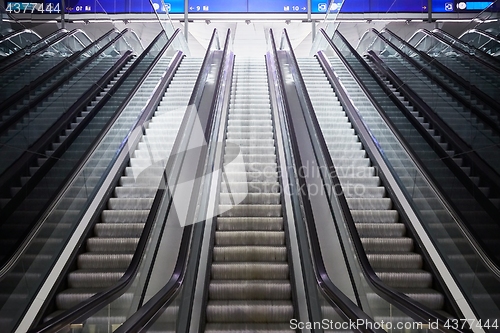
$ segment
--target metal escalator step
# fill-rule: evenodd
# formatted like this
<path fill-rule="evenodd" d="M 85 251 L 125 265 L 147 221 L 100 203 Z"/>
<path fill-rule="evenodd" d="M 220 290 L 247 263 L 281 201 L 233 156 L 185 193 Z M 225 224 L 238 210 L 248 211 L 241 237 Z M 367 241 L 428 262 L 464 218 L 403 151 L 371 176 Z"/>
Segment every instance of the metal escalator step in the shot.
<path fill-rule="evenodd" d="M 214 280 L 250 280 L 254 279 L 261 280 L 285 280 L 289 278 L 289 267 L 287 263 L 262 263 L 246 262 L 240 263 L 234 262 L 232 263 L 213 263 L 211 267 L 211 278 Z"/>
<path fill-rule="evenodd" d="M 69 288 L 106 288 L 111 286 L 114 284 L 123 276 L 124 272 L 123 270 L 115 271 L 105 270 L 107 271 L 93 270 L 79 270 L 71 272 L 68 276 L 68 284 Z"/>
<path fill-rule="evenodd" d="M 265 230 L 274 231 L 283 230 L 283 217 L 269 217 L 265 218 L 261 217 L 217 217 L 217 230 L 225 230 L 229 231 L 242 230 L 250 231 Z"/>
<path fill-rule="evenodd" d="M 252 262 L 256 262 L 260 261 L 265 262 L 272 262 L 287 261 L 287 252 L 285 246 L 220 246 L 218 245 L 213 248 L 213 262 L 240 262 L 245 261 Z"/>
<path fill-rule="evenodd" d="M 272 130 L 272 126 L 267 126 L 265 125 L 256 127 L 254 126 L 233 125 L 232 125 L 228 125 L 227 130 L 229 131 L 227 132 L 247 133 L 271 132 Z"/>
<path fill-rule="evenodd" d="M 133 254 L 119 254 L 91 253 L 87 252 L 80 255 L 78 257 L 77 263 L 79 268 L 84 269 L 126 269 L 129 265 L 132 259 Z"/>
<path fill-rule="evenodd" d="M 274 163 L 276 162 L 276 158 L 274 154 L 263 155 L 263 154 L 256 155 L 244 154 L 246 155 L 242 155 L 243 159 L 246 163 Z M 224 163 L 228 163 L 235 159 L 237 155 L 231 154 L 229 155 L 224 155 Z"/>
<path fill-rule="evenodd" d="M 394 210 L 351 210 L 352 217 L 355 223 L 371 223 L 375 222 L 382 223 L 394 223 L 398 222 L 399 218 L 399 213 Z"/>
<path fill-rule="evenodd" d="M 402 292 L 411 298 L 433 310 L 439 310 L 443 308 L 445 300 L 444 295 L 432 289 L 425 289 L 406 288 L 398 290 Z"/>
<path fill-rule="evenodd" d="M 366 152 L 363 150 L 330 150 L 330 154 L 332 158 L 332 159 L 336 161 L 342 158 L 347 159 L 364 159 L 366 156 Z"/>
<path fill-rule="evenodd" d="M 337 172 L 338 175 L 339 176 L 339 180 L 343 188 L 344 188 L 344 186 L 348 187 L 350 186 L 373 187 L 377 187 L 381 185 L 379 177 L 373 176 L 348 177 L 342 175 Z"/>
<path fill-rule="evenodd" d="M 209 301 L 207 306 L 206 317 L 207 322 L 230 323 L 241 322 L 262 323 L 285 322 L 289 322 L 293 317 L 294 312 L 293 306 L 291 301 L 273 300 L 246 300 L 242 301 L 238 300 L 229 300 L 225 301 L 217 300 Z"/>
<path fill-rule="evenodd" d="M 219 210 L 224 212 L 219 216 L 228 217 L 278 217 L 282 216 L 282 209 L 281 205 L 239 205 L 235 206 L 229 205 L 223 205 L 219 205 Z"/>
<path fill-rule="evenodd" d="M 271 162 L 267 163 L 263 162 L 257 162 L 241 163 L 237 161 L 234 161 L 230 164 L 224 166 L 224 171 L 229 172 L 238 172 L 244 170 L 248 172 L 256 172 L 273 173 L 277 173 L 277 162 Z"/>
<path fill-rule="evenodd" d="M 216 231 L 215 238 L 215 242 L 216 246 L 246 245 L 272 245 L 276 246 L 285 244 L 285 235 L 284 231 Z"/>
<path fill-rule="evenodd" d="M 376 171 L 374 167 L 357 167 L 352 166 L 348 167 L 335 167 L 337 175 L 338 175 L 341 180 L 343 178 L 341 177 L 363 178 L 368 177 L 372 177 L 376 176 Z"/>
<path fill-rule="evenodd" d="M 229 156 L 240 154 L 247 155 L 270 155 L 274 154 L 275 150 L 275 146 L 243 146 L 227 145 L 225 150 L 225 154 Z"/>
<path fill-rule="evenodd" d="M 369 237 L 371 238 L 361 238 L 362 243 L 365 250 L 367 254 L 372 253 L 383 253 L 410 252 L 414 250 L 413 244 L 413 240 L 411 238 L 405 237 L 391 238 L 387 237 L 379 238 Z"/>
<path fill-rule="evenodd" d="M 274 171 L 257 172 L 253 171 L 249 172 L 240 171 L 240 172 L 236 171 L 228 170 L 227 169 L 226 174 L 230 174 L 230 181 L 234 180 L 241 181 L 245 181 L 250 183 L 253 182 L 276 182 L 278 178 L 278 173 Z"/>
<path fill-rule="evenodd" d="M 209 298 L 212 300 L 288 300 L 291 298 L 291 285 L 289 280 L 233 280 L 235 281 L 227 280 L 212 280 L 209 285 Z"/>
<path fill-rule="evenodd" d="M 272 119 L 271 114 L 265 114 L 267 113 L 261 114 L 248 114 L 244 113 L 236 114 L 232 113 L 228 115 L 228 119 L 233 121 L 248 120 L 254 120 L 258 119 L 265 120 L 270 120 Z M 274 144 L 274 140 L 269 143 Z"/>
<path fill-rule="evenodd" d="M 130 166 L 125 168 L 124 176 L 121 177 L 121 182 L 123 183 L 127 183 L 128 181 L 123 182 L 123 178 L 131 179 L 133 180 L 140 177 L 142 178 L 151 177 L 155 177 L 155 179 L 157 175 L 161 175 L 163 173 L 164 167 L 160 165 L 150 165 L 146 167 L 147 168 L 141 167 L 135 168 Z M 150 186 L 153 187 L 155 186 Z"/>
<path fill-rule="evenodd" d="M 97 237 L 93 237 L 88 239 L 86 243 L 87 251 L 91 252 L 122 253 L 133 253 L 138 245 L 139 238 L 116 238 L 118 237 L 111 238 Z"/>
<path fill-rule="evenodd" d="M 345 167 L 357 167 L 361 168 L 362 167 L 370 167 L 371 163 L 369 159 L 367 158 L 358 159 L 350 158 L 332 158 L 335 166 L 340 168 Z"/>
<path fill-rule="evenodd" d="M 375 272 L 379 278 L 386 284 L 391 287 L 396 288 L 432 288 L 432 276 L 429 272 L 422 270 L 409 270 L 389 271 L 385 271 L 379 270 Z"/>
<path fill-rule="evenodd" d="M 266 70 L 263 62 L 249 63 L 242 67 L 236 61 L 226 132 L 226 145 L 223 159 L 226 165 L 221 179 L 219 201 L 219 214 L 212 253 L 211 278 L 209 286 L 205 331 L 246 331 L 257 332 L 290 331 L 288 322 L 293 316 L 293 309 L 285 235 L 283 223 L 279 177 L 277 170 L 276 155 Z M 244 163 L 234 160 L 238 157 L 243 159 Z M 279 327 L 275 323 L 282 323 Z"/>

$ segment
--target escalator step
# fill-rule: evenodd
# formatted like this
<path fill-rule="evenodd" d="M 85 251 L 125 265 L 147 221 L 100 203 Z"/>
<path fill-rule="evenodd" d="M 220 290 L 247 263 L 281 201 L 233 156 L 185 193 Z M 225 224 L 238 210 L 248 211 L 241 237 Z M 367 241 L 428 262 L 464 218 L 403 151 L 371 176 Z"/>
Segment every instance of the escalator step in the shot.
<path fill-rule="evenodd" d="M 277 246 L 285 244 L 285 233 L 282 231 L 217 231 L 215 235 L 215 244 L 218 246 L 245 245 L 262 245 Z"/>
<path fill-rule="evenodd" d="M 111 286 L 117 282 L 123 275 L 124 271 L 121 270 L 113 272 L 108 270 L 104 272 L 97 270 L 92 270 L 79 270 L 71 272 L 68 276 L 68 286 L 71 288 L 106 288 Z"/>
<path fill-rule="evenodd" d="M 209 296 L 211 300 L 264 300 L 268 299 L 277 300 L 289 300 L 291 297 L 291 285 L 289 280 L 282 280 L 284 281 L 274 280 L 224 280 L 222 281 L 212 281 L 209 286 Z"/>
<path fill-rule="evenodd" d="M 235 206 L 219 204 L 219 210 L 225 212 L 219 215 L 225 217 L 280 217 L 282 214 L 282 209 L 281 205 L 239 205 Z"/>
<path fill-rule="evenodd" d="M 272 279 L 275 280 L 284 280 L 289 278 L 289 269 L 288 264 L 284 263 L 283 264 L 277 263 L 260 263 L 247 262 L 243 263 L 213 263 L 211 270 L 212 279 L 215 280 L 253 280 L 251 279 L 266 280 Z"/>
<path fill-rule="evenodd" d="M 257 262 L 259 261 L 264 262 L 282 262 L 287 260 L 287 254 L 286 247 L 282 246 L 215 246 L 213 250 L 213 262 Z"/>
<path fill-rule="evenodd" d="M 367 256 L 370 263 L 375 270 L 384 269 L 418 269 L 422 268 L 423 262 L 421 255 L 414 253 L 398 254 L 400 253 L 390 254 L 386 254 L 382 253 L 372 254 L 368 253 Z"/>
<path fill-rule="evenodd" d="M 217 217 L 217 230 L 225 230 L 230 231 L 241 230 L 250 231 L 265 230 L 274 231 L 283 230 L 283 217 L 269 217 L 265 218 L 259 217 Z"/>

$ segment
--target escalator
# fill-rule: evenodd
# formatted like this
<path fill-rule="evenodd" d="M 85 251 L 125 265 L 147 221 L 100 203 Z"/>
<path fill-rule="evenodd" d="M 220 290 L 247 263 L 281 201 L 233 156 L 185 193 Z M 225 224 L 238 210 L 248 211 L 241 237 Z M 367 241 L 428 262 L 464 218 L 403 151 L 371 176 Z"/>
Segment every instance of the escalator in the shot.
<path fill-rule="evenodd" d="M 426 53 L 437 61 L 450 69 L 465 80 L 470 82 L 479 88 L 492 98 L 495 99 L 500 90 L 500 84 L 497 79 L 500 69 L 481 59 L 471 55 L 455 45 L 451 45 L 441 38 L 424 29 L 420 29 L 415 33 L 413 37 L 409 39 L 409 43 L 419 50 Z M 416 36 L 424 36 L 416 43 Z"/>
<path fill-rule="evenodd" d="M 144 135 L 132 155 L 128 165 L 125 170 L 94 227 L 93 231 L 86 241 L 83 249 L 76 259 L 75 267 L 68 273 L 62 288 L 55 297 L 53 312 L 46 317 L 47 320 L 77 305 L 99 291 L 111 286 L 119 280 L 129 265 L 135 250 L 161 179 L 169 155 L 185 112 L 201 63 L 201 59 L 184 59 L 179 67 L 158 108 L 148 125 Z M 154 72 L 149 75 L 150 82 L 154 84 L 162 73 Z M 145 102 L 150 93 L 146 89 L 141 100 Z M 166 67 L 168 59 L 165 59 L 163 65 L 160 61 L 160 67 Z M 96 166 L 96 176 L 103 167 Z M 119 324 L 125 318 L 114 318 Z M 131 295 L 125 294 L 121 297 L 126 298 Z"/>
<path fill-rule="evenodd" d="M 217 218 L 208 291 L 205 332 L 253 332 L 257 331 L 276 332 L 290 332 L 290 321 L 294 316 L 294 306 L 292 300 L 292 284 L 290 280 L 290 266 L 284 227 L 284 221 L 273 128 L 266 70 L 264 59 L 241 60 L 237 59 L 235 65 L 224 155 L 225 163 L 231 162 L 241 151 L 244 165 L 234 165 L 224 170 L 219 192 L 219 214 Z M 238 205 L 234 207 L 234 197 L 245 196 L 244 189 L 248 189 L 245 199 Z"/>
<path fill-rule="evenodd" d="M 339 178 L 359 235 L 370 264 L 383 282 L 431 309 L 445 314 L 445 294 L 435 289 L 436 281 L 431 271 L 426 268 L 425 259 L 421 254 L 415 251 L 416 245 L 410 231 L 400 219 L 399 214 L 377 173 L 376 169 L 364 149 L 344 110 L 340 104 L 317 60 L 306 58 L 298 61 L 309 95 L 335 167 L 336 173 Z M 351 87 L 349 82 L 343 82 L 347 89 Z"/>

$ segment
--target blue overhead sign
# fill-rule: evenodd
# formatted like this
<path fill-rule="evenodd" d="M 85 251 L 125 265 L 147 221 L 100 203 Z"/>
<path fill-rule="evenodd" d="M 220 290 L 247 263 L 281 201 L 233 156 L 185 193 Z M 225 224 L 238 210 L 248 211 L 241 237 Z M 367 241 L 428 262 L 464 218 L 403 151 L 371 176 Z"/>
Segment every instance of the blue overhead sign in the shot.
<path fill-rule="evenodd" d="M 190 13 L 204 13 L 202 12 L 211 13 L 307 13 L 307 0 L 276 0 L 272 1 L 258 0 L 238 0 L 229 2 L 225 2 L 217 0 L 189 0 L 189 4 L 188 8 Z"/>

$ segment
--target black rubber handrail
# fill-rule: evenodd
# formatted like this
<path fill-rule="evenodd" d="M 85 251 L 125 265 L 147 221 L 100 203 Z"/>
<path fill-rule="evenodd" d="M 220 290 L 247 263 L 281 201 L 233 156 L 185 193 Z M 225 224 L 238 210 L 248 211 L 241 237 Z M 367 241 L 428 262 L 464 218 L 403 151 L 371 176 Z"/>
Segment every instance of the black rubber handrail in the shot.
<path fill-rule="evenodd" d="M 85 107 L 90 104 L 102 90 L 118 73 L 123 67 L 132 57 L 132 51 L 129 50 L 110 68 L 98 82 L 87 90 L 68 110 L 59 120 L 55 123 L 6 170 L 0 177 L 0 191 L 7 192 L 14 184 L 12 183 L 18 183 L 20 178 L 27 170 L 39 157 L 44 155 L 49 146 L 60 136 L 60 134 Z M 50 169 L 65 152 L 78 136 L 101 109 L 109 98 L 97 104 L 73 130 L 66 138 L 53 152 L 42 165 L 11 199 L 0 211 L 2 215 L 5 219 L 13 213 L 44 177 Z"/>
<path fill-rule="evenodd" d="M 436 68 L 442 73 L 449 78 L 456 84 L 466 90 L 470 90 L 477 98 L 488 106 L 491 111 L 500 117 L 500 103 L 485 93 L 475 85 L 460 76 L 441 63 L 424 52 L 417 49 L 388 29 L 381 30 L 386 32 L 424 60 L 427 64 Z M 430 79 L 438 84 L 463 105 L 472 112 L 495 133 L 500 136 L 500 126 L 488 116 L 471 103 L 469 99 L 458 93 L 447 84 L 433 74 L 427 68 L 423 67 L 412 58 L 402 51 L 375 29 L 370 29 L 385 42 L 393 47 L 399 54 L 416 68 L 426 74 Z"/>
<path fill-rule="evenodd" d="M 432 174 L 408 142 L 405 137 L 394 123 L 387 115 L 384 110 L 366 87 L 364 83 L 346 60 L 339 49 L 332 42 L 330 44 L 351 75 L 366 95 L 381 117 L 397 138 L 413 161 L 417 165 L 418 169 L 422 171 L 438 191 L 449 207 L 453 212 L 454 215 L 459 217 L 460 221 L 467 221 L 459 209 L 454 203 L 442 186 Z M 373 79 L 386 94 L 400 111 L 403 115 L 407 115 L 407 107 L 396 97 L 392 91 L 374 71 L 369 66 L 340 33 L 338 35 L 348 47 L 350 52 L 355 56 L 357 60 L 370 75 Z M 331 70 L 328 65 L 325 57 L 321 52 L 318 57 L 327 75 L 334 75 L 327 72 Z M 435 145 L 435 141 L 426 130 L 423 137 L 431 148 Z M 475 246 L 479 246 L 484 254 L 484 247 L 477 244 L 477 237 L 473 236 L 476 241 Z M 494 265 L 494 270 L 499 271 L 500 269 L 497 264 L 492 262 L 491 264 Z M 459 225 L 463 229 L 470 230 L 465 223 Z M 324 33 L 322 34 L 329 40 L 328 35 Z M 445 158 L 451 158 L 446 154 Z M 409 120 L 414 119 L 413 115 Z"/>
<path fill-rule="evenodd" d="M 500 67 L 500 60 L 484 51 L 474 46 L 470 45 L 458 38 L 452 35 L 441 29 L 437 28 L 431 31 L 432 33 L 444 36 L 449 39 L 456 43 L 468 48 L 474 47 L 475 55 L 483 58 L 484 60 L 492 62 L 496 67 Z M 471 29 L 467 31 L 474 31 L 489 37 L 499 42 L 500 43 L 496 36 L 483 31 L 478 29 Z"/>
<path fill-rule="evenodd" d="M 482 59 L 470 54 L 453 44 L 451 44 L 445 39 L 438 35 L 434 34 L 428 30 L 426 29 L 420 29 L 417 31 L 423 33 L 431 38 L 437 39 L 439 41 L 452 48 L 453 50 L 467 58 L 470 59 L 475 62 L 482 65 L 492 71 L 496 73 L 496 75 L 500 75 L 500 69 L 494 66 L 488 62 Z"/>
<path fill-rule="evenodd" d="M 23 57 L 26 56 L 30 56 L 25 54 L 24 56 L 22 55 L 26 50 L 27 47 L 34 47 L 40 44 L 46 43 L 46 39 L 50 39 L 55 35 L 60 34 L 64 34 L 68 32 L 66 29 L 59 29 L 45 37 L 24 48 L 22 48 L 18 50 L 6 57 L 0 59 L 0 72 L 4 67 L 5 66 L 10 64 L 8 63 L 20 55 Z"/>
<path fill-rule="evenodd" d="M 300 172 L 296 174 L 299 184 L 302 207 L 304 210 L 304 219 L 308 230 L 309 244 L 312 259 L 314 263 L 314 273 L 317 285 L 330 306 L 341 311 L 345 317 L 356 323 L 358 319 L 362 319 L 367 323 L 374 321 L 364 312 L 350 299 L 335 286 L 328 274 L 324 263 L 312 207 L 311 202 L 314 198 L 310 197 L 307 188 L 306 175 Z M 270 38 L 272 55 L 277 65 L 278 87 L 281 94 L 282 101 L 284 108 L 283 112 L 285 116 L 286 121 L 292 148 L 296 170 L 304 170 L 303 163 L 300 158 L 300 151 L 298 140 L 306 140 L 302 137 L 298 139 L 293 119 L 287 99 L 284 82 L 284 74 L 278 60 L 276 45 L 272 30 L 270 29 Z M 289 48 L 291 64 L 294 68 L 301 82 L 297 88 L 304 89 L 305 85 L 302 79 L 290 41 L 285 29 L 286 38 Z M 357 326 L 358 330 L 364 332 L 385 332 L 381 329 Z M 312 110 L 312 105 L 310 99 L 306 98 L 305 104 Z M 319 140 L 324 142 L 322 135 L 319 136 Z M 328 166 L 329 171 L 334 171 Z M 307 92 L 303 91 L 307 97 Z"/>
<path fill-rule="evenodd" d="M 30 92 L 33 88 L 41 85 L 60 71 L 71 64 L 81 56 L 93 48 L 110 35 L 116 29 L 112 29 L 86 47 L 81 51 L 76 53 L 69 57 L 64 59 L 55 66 L 43 74 L 32 81 L 0 103 L 0 114 L 8 111 L 11 106 L 20 100 L 29 97 Z M 86 60 L 80 65 L 54 84 L 42 94 L 33 100 L 24 108 L 18 112 L 22 115 L 42 101 L 56 89 L 73 75 L 95 58 L 96 54 L 99 54 L 112 43 L 108 43 L 107 45 Z M 0 133 L 2 133 L 6 125 L 2 124 L 0 127 Z M 118 36 L 122 36 L 129 29 L 124 29 Z M 12 121 L 19 119 L 14 116 L 7 120 L 7 122 L 11 122 L 11 118 L 16 118 Z M 116 36 L 112 41 L 117 41 Z"/>
<path fill-rule="evenodd" d="M 16 35 L 19 35 L 25 32 L 31 32 L 39 38 L 41 39 L 40 35 L 37 34 L 34 30 L 30 29 L 21 29 L 23 30 L 19 30 L 13 31 L 6 35 L 1 36 L 0 39 L 0 43 L 6 40 L 11 38 Z M 38 42 L 37 40 L 36 42 Z"/>
<path fill-rule="evenodd" d="M 167 307 L 172 303 L 178 294 L 185 280 L 192 244 L 192 240 L 194 228 L 194 224 L 190 224 L 184 227 L 181 243 L 175 267 L 173 272 L 167 283 L 147 302 L 142 306 L 121 325 L 114 333 L 133 332 L 138 332 L 148 325 L 153 323 L 155 318 Z M 199 101 L 201 97 L 204 83 L 201 79 L 205 78 L 211 64 L 210 62 L 212 45 L 217 37 L 216 30 L 214 30 L 196 84 L 198 88 L 193 90 L 190 100 L 195 101 Z M 205 138 L 210 137 L 214 129 L 211 125 L 215 117 L 215 106 L 219 97 L 216 92 L 212 100 L 212 107 L 207 111 L 209 114 L 205 119 L 207 120 L 203 127 Z M 215 91 L 218 92 L 221 82 L 221 77 L 226 57 L 230 39 L 230 29 L 228 31 L 224 48 L 222 62 L 218 72 L 217 81 Z M 178 138 L 174 147 L 173 151 L 177 151 L 181 145 Z M 179 131 L 179 133 L 188 129 L 184 126 Z M 184 121 L 183 125 L 188 125 Z"/>
<path fill-rule="evenodd" d="M 16 60 L 7 67 L 3 68 L 0 69 L 0 75 L 4 72 L 18 65 L 24 61 L 43 52 L 48 48 L 56 44 L 64 39 L 73 35 L 82 30 L 78 29 L 74 29 L 69 32 L 60 36 L 52 41 L 51 43 L 44 46 L 32 53 L 21 58 Z"/>
<path fill-rule="evenodd" d="M 406 313 L 414 318 L 418 318 L 426 322 L 438 322 L 440 329 L 447 331 L 451 331 L 445 327 L 447 318 L 440 314 L 415 301 L 404 294 L 387 286 L 376 274 L 371 265 L 366 255 L 344 194 L 340 190 L 340 193 L 336 193 L 345 217 L 345 221 L 351 235 L 351 239 L 355 248 L 359 261 L 367 280 L 374 289 L 378 291 L 380 296 L 396 306 Z M 334 87 L 338 97 L 346 111 L 350 115 L 351 121 L 357 127 L 359 132 L 365 137 L 371 137 L 371 135 L 364 125 L 363 121 L 355 110 L 355 107 L 347 94 L 343 89 L 340 82 L 329 67 L 324 68 L 329 80 Z M 330 156 L 320 129 L 319 124 L 316 118 L 315 123 L 316 132 L 322 139 L 321 141 L 323 153 L 328 165 L 329 170 L 336 170 Z M 320 31 L 329 44 L 352 75 L 354 72 L 343 56 L 341 52 L 322 28 Z M 342 188 L 336 172 L 331 172 L 332 176 L 332 180 L 335 185 L 335 189 Z M 359 54 L 353 50 L 351 44 L 347 44 L 353 54 L 361 61 Z M 344 37 L 337 31 L 336 33 L 347 43 Z M 466 330 L 457 330 L 461 332 L 469 332 Z M 359 78 L 357 80 L 359 84 Z"/>
<path fill-rule="evenodd" d="M 131 284 L 137 274 L 144 252 L 148 244 L 149 239 L 165 190 L 159 187 L 155 196 L 142 233 L 140 237 L 136 250 L 129 266 L 124 274 L 117 283 L 105 290 L 96 294 L 87 300 L 29 331 L 31 333 L 58 331 L 77 321 L 84 320 L 97 312 L 103 307 L 117 298 L 124 293 Z M 166 88 L 172 79 L 180 63 L 182 56 L 177 56 L 176 59 L 168 69 L 166 75 L 164 75 L 153 96 L 132 128 L 139 126 L 152 117 L 164 94 Z M 120 106 L 117 115 L 121 114 L 124 109 L 161 58 L 165 51 L 170 48 L 173 42 L 179 35 L 180 30 L 177 29 L 150 65 L 134 89 Z M 127 72 L 131 72 L 155 45 L 158 40 L 166 34 L 163 30 L 151 43 L 149 47 L 144 51 Z M 101 137 L 105 134 L 114 121 L 109 122 L 109 126 L 102 131 Z M 104 207 L 106 199 L 102 201 L 98 209 L 100 212 Z M 118 172 L 115 176 L 115 184 L 121 174 Z M 126 148 L 126 144 L 122 143 L 120 151 Z M 107 197 L 111 196 L 112 188 L 107 192 Z M 123 169 L 125 164 L 120 167 Z"/>
<path fill-rule="evenodd" d="M 485 179 L 487 184 L 492 187 L 497 191 L 500 187 L 500 176 L 490 166 L 439 117 L 425 102 L 395 74 L 388 67 L 372 50 L 367 53 L 375 65 L 383 74 L 407 99 L 415 108 L 421 112 L 424 116 L 439 132 L 456 152 L 469 163 L 473 166 L 475 171 Z M 495 220 L 499 213 L 498 209 L 461 168 L 459 165 L 454 162 L 452 156 L 448 155 L 443 147 L 437 143 L 433 137 L 411 113 L 407 108 L 405 114 L 422 136 L 425 136 L 429 143 L 433 143 L 434 150 L 462 182 L 468 190 L 476 199 L 490 216 Z"/>

